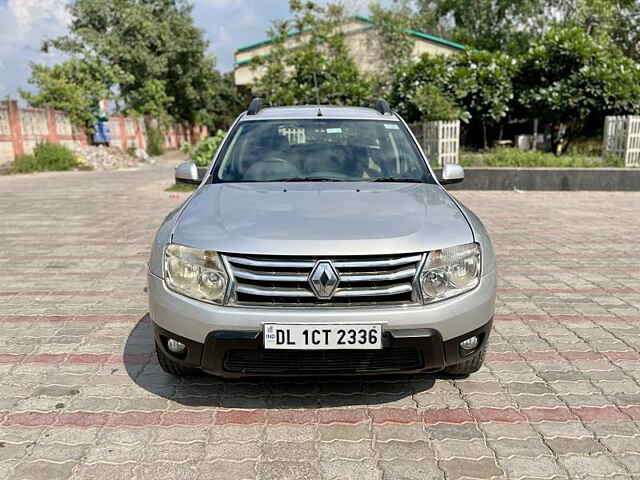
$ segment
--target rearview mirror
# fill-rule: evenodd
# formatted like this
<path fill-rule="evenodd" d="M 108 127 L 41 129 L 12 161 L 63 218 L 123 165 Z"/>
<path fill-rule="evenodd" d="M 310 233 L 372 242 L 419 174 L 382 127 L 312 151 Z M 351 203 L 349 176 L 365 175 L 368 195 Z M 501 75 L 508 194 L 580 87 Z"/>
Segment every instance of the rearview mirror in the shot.
<path fill-rule="evenodd" d="M 175 176 L 176 182 L 191 184 L 198 184 L 202 181 L 199 177 L 197 165 L 192 162 L 186 162 L 178 164 L 175 170 Z"/>
<path fill-rule="evenodd" d="M 463 181 L 465 176 L 463 167 L 457 164 L 444 164 L 442 171 L 442 177 L 439 182 L 444 185 L 451 184 L 459 183 Z"/>

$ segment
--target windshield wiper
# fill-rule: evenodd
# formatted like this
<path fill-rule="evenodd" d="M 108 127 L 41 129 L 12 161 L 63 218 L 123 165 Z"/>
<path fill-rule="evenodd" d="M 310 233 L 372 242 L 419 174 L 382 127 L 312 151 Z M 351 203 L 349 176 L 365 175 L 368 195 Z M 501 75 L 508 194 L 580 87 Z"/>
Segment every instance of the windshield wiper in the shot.
<path fill-rule="evenodd" d="M 409 183 L 423 183 L 424 181 L 423 179 L 411 178 L 388 177 L 387 177 L 383 177 L 379 178 L 376 178 L 369 181 L 376 182 L 388 182 Z"/>
<path fill-rule="evenodd" d="M 272 180 L 269 181 L 276 182 L 336 182 L 341 181 L 338 179 L 322 177 L 316 177 L 310 176 L 308 177 L 294 177 Z"/>

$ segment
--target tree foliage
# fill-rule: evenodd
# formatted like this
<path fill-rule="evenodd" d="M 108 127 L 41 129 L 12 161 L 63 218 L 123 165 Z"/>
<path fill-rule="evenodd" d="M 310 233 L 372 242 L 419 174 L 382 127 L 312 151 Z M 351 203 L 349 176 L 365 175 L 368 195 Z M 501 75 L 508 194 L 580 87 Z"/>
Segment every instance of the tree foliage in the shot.
<path fill-rule="evenodd" d="M 433 56 L 423 55 L 418 62 L 405 65 L 397 70 L 394 77 L 389 98 L 392 108 L 399 112 L 408 122 L 416 122 L 428 117 L 429 113 L 424 111 L 415 101 L 419 96 L 418 92 L 425 86 L 434 87 L 438 93 L 456 102 L 460 95 L 454 83 L 454 66 L 443 56 Z M 430 92 L 421 92 L 422 95 Z"/>
<path fill-rule="evenodd" d="M 489 127 L 503 125 L 507 118 L 537 118 L 546 123 L 563 123 L 569 126 L 569 136 L 575 135 L 588 125 L 600 125 L 605 115 L 640 113 L 640 66 L 633 57 L 634 51 L 628 41 L 620 41 L 633 27 L 633 23 L 620 20 L 638 18 L 640 1 L 628 0 L 538 0 L 519 5 L 534 14 L 528 22 L 518 24 L 516 15 L 510 13 L 509 2 L 479 0 L 472 9 L 467 1 L 439 0 L 416 2 L 430 12 L 450 13 L 452 22 L 451 31 L 459 41 L 465 33 L 472 47 L 485 47 L 487 51 L 468 47 L 464 53 L 444 58 L 424 57 L 414 64 L 405 65 L 398 69 L 391 87 L 391 103 L 410 121 L 448 116 L 446 100 L 452 101 L 461 113 L 459 117 L 474 126 Z M 529 35 L 531 39 L 524 49 L 509 48 L 509 41 L 519 35 Z M 484 13 L 497 17 L 490 26 L 482 21 Z M 482 33 L 484 28 L 497 30 Z"/>
<path fill-rule="evenodd" d="M 119 69 L 111 67 L 93 57 L 89 57 L 83 60 L 75 58 L 51 67 L 32 63 L 32 76 L 29 82 L 37 88 L 37 93 L 21 91 L 21 96 L 34 106 L 50 105 L 60 110 L 68 113 L 72 122 L 78 125 L 91 125 L 96 119 L 99 99 L 112 97 L 111 85 L 127 79 L 127 75 Z"/>
<path fill-rule="evenodd" d="M 421 85 L 414 93 L 411 100 L 420 114 L 422 120 L 427 121 L 438 121 L 442 120 L 446 121 L 453 120 L 468 119 L 468 117 L 456 103 L 453 99 L 442 93 L 440 89 L 433 85 Z"/>
<path fill-rule="evenodd" d="M 419 100 L 424 97 L 425 87 L 434 87 L 443 95 L 454 102 L 460 110 L 459 118 L 466 121 L 475 120 L 487 124 L 495 124 L 506 116 L 514 94 L 512 79 L 517 67 L 516 61 L 504 54 L 472 50 L 468 50 L 461 54 L 448 57 L 436 57 L 423 55 L 420 61 L 400 69 L 392 87 L 391 102 L 410 122 L 432 117 L 431 112 L 425 111 L 425 103 Z"/>
<path fill-rule="evenodd" d="M 204 39 L 202 31 L 195 27 L 191 13 L 192 7 L 188 0 L 76 0 L 68 6 L 72 21 L 67 34 L 44 43 L 43 50 L 56 49 L 72 57 L 74 68 L 81 64 L 100 65 L 98 72 L 116 72 L 120 75 L 97 76 L 104 91 L 114 98 L 122 110 L 154 115 L 160 119 L 172 118 L 181 122 L 215 124 L 221 109 L 216 93 L 227 90 L 229 86 L 215 69 L 215 58 L 208 53 L 208 42 Z M 52 82 L 47 79 L 43 86 L 43 67 L 35 66 L 33 83 L 46 88 L 40 92 L 45 93 Z M 90 104 L 96 99 L 91 88 L 71 92 L 79 96 L 89 93 L 82 101 Z M 62 73 L 56 70 L 49 77 L 62 77 Z M 75 101 L 72 109 L 80 109 L 82 102 Z"/>
<path fill-rule="evenodd" d="M 293 20 L 276 22 L 270 33 L 272 44 L 270 55 L 256 62 L 254 67 L 264 72 L 253 89 L 274 105 L 315 104 L 317 102 L 323 104 L 343 104 L 358 105 L 369 100 L 371 93 L 371 85 L 359 72 L 349 52 L 342 27 L 347 19 L 344 7 L 338 4 L 332 4 L 322 7 L 310 1 L 290 0 L 290 8 Z M 287 42 L 293 33 L 298 37 L 294 46 Z"/>
<path fill-rule="evenodd" d="M 550 31 L 542 39 L 535 43 L 524 57 L 516 82 L 519 93 L 518 106 L 524 115 L 570 124 L 577 130 L 591 117 L 608 115 L 640 113 L 640 65 L 624 55 L 616 45 L 604 38 L 596 40 L 578 26 L 566 28 L 558 28 Z"/>
<path fill-rule="evenodd" d="M 537 28 L 543 6 L 540 0 L 416 0 L 417 17 L 422 20 L 422 27 L 428 30 L 438 29 L 440 34 L 448 35 L 454 40 L 478 49 L 483 49 L 491 51 L 521 51 L 529 38 L 531 30 Z"/>
<path fill-rule="evenodd" d="M 406 32 L 412 25 L 413 13 L 409 4 L 406 0 L 395 4 L 393 8 L 384 8 L 378 3 L 371 3 L 370 8 L 371 13 L 370 18 L 376 28 L 368 47 L 374 50 L 376 55 L 379 59 L 379 71 L 374 79 L 374 89 L 377 96 L 386 96 L 391 81 L 396 70 L 411 62 L 414 45 L 414 41 Z"/>
<path fill-rule="evenodd" d="M 413 22 L 416 28 L 458 41 L 470 47 L 492 51 L 499 51 L 513 55 L 523 54 L 531 43 L 552 29 L 568 27 L 579 27 L 588 34 L 595 37 L 605 34 L 618 41 L 626 54 L 635 58 L 640 58 L 640 3 L 636 0 L 433 0 L 414 0 L 411 4 Z M 389 10 L 401 10 L 394 4 Z"/>

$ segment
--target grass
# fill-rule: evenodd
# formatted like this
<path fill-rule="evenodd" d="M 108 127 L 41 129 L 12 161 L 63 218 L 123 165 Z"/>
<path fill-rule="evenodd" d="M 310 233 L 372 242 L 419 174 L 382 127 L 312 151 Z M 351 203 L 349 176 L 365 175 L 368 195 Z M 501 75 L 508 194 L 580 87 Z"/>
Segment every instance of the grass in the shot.
<path fill-rule="evenodd" d="M 611 167 L 620 168 L 624 167 L 624 160 L 611 156 L 604 159 L 600 157 L 573 153 L 566 154 L 558 157 L 551 153 L 527 151 L 522 151 L 512 148 L 496 148 L 483 152 L 460 152 L 460 165 L 467 167 L 535 167 L 568 168 L 584 168 Z"/>
<path fill-rule="evenodd" d="M 73 152 L 63 145 L 56 145 L 45 143 L 37 145 L 34 149 L 33 154 L 23 155 L 15 158 L 9 168 L 8 173 L 12 174 L 41 172 L 46 171 L 65 171 L 75 169 L 91 169 L 88 165 L 81 164 Z"/>
<path fill-rule="evenodd" d="M 199 185 L 185 184 L 179 183 L 181 184 L 175 184 L 165 189 L 165 191 L 170 192 L 190 193 L 194 191 L 198 186 Z"/>

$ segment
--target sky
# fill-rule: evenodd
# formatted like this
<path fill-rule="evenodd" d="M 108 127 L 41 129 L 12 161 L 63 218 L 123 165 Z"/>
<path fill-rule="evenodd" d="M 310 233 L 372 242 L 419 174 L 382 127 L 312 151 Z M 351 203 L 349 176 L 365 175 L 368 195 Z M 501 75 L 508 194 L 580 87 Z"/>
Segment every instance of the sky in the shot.
<path fill-rule="evenodd" d="M 65 59 L 57 52 L 45 54 L 40 51 L 42 41 L 65 33 L 70 19 L 65 7 L 70 0 L 0 0 L 0 98 L 17 97 L 18 88 L 28 88 L 27 81 L 30 75 L 29 62 L 55 64 Z M 233 68 L 233 53 L 238 47 L 265 39 L 266 32 L 274 20 L 288 18 L 288 0 L 193 0 L 195 22 L 204 32 L 211 45 L 210 49 L 217 59 L 217 68 L 226 72 Z M 361 13 L 366 13 L 369 0 L 344 0 L 349 8 Z M 387 0 L 381 3 L 391 3 Z M 320 0 L 319 4 L 327 1 Z"/>

